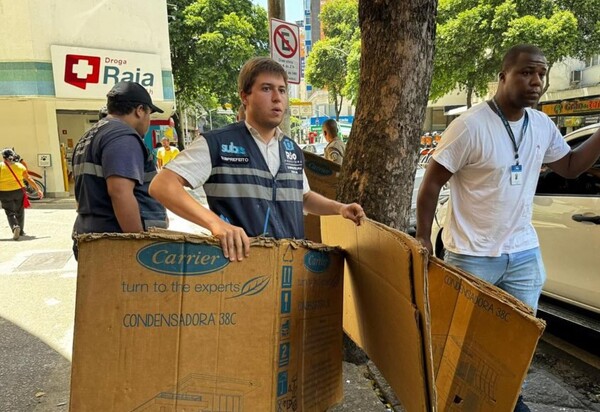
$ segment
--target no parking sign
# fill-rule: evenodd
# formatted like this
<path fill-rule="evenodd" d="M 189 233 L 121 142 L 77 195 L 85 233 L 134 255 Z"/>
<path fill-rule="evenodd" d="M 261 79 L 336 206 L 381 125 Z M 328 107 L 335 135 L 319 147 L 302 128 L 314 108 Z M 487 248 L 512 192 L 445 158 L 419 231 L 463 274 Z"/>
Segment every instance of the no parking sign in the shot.
<path fill-rule="evenodd" d="M 277 19 L 271 19 L 271 58 L 281 64 L 288 74 L 288 83 L 300 84 L 300 47 L 299 26 Z"/>

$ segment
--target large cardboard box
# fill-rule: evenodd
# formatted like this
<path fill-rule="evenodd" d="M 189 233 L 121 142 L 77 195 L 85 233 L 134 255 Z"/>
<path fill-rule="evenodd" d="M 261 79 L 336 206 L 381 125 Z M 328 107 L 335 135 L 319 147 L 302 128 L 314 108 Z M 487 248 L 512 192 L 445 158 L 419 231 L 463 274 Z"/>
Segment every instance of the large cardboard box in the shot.
<path fill-rule="evenodd" d="M 340 165 L 315 154 L 304 151 L 305 163 L 305 171 L 311 190 L 324 196 L 330 199 L 336 199 L 336 193 L 338 184 L 338 180 L 341 169 Z M 305 238 L 315 242 L 321 242 L 321 235 L 320 216 L 309 214 L 304 218 L 305 228 Z"/>
<path fill-rule="evenodd" d="M 344 330 L 368 355 L 381 371 L 408 412 L 427 411 L 495 411 L 499 412 L 512 411 L 544 326 L 543 322 L 532 315 L 531 309 L 501 290 L 437 259 L 429 257 L 427 251 L 412 237 L 367 219 L 359 228 L 339 217 L 322 217 L 322 238 L 329 244 L 342 246 L 347 253 L 344 286 Z"/>
<path fill-rule="evenodd" d="M 321 412 L 342 399 L 342 327 L 343 257 L 340 251 L 301 242 L 254 239 L 249 259 L 231 263 L 223 257 L 221 249 L 208 238 L 162 232 L 140 235 L 87 235 L 80 238 L 70 410 L 74 412 L 123 411 L 150 412 L 191 411 L 213 412 L 270 411 L 302 411 Z"/>

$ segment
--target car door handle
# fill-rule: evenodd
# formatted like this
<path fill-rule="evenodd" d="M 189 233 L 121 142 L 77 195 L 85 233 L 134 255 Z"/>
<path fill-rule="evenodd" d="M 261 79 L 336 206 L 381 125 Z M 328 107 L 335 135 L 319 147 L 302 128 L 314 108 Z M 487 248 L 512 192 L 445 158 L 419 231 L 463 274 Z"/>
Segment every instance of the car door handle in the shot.
<path fill-rule="evenodd" d="M 589 215 L 579 214 L 575 214 L 571 216 L 573 220 L 579 222 L 589 222 L 593 223 L 597 225 L 600 225 L 600 215 Z"/>

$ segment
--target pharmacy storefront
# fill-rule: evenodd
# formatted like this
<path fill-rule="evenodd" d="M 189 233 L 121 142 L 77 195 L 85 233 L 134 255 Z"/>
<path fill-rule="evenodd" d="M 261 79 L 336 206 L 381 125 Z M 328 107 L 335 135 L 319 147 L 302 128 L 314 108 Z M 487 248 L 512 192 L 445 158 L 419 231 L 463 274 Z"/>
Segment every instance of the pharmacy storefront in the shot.
<path fill-rule="evenodd" d="M 165 1 L 148 2 L 141 0 L 126 2 L 109 0 L 99 7 L 96 0 L 80 0 L 76 2 L 48 2 L 44 0 L 0 0 L 0 7 L 7 18 L 0 29 L 4 45 L 0 50 L 0 121 L 4 129 L 0 136 L 0 147 L 13 147 L 26 161 L 32 171 L 44 176 L 47 197 L 65 197 L 74 191 L 70 163 L 73 149 L 81 137 L 98 119 L 98 112 L 106 103 L 106 95 L 117 81 L 135 81 L 144 86 L 152 96 L 153 102 L 166 113 L 152 115 L 153 128 L 144 139 L 150 148 L 165 135 L 169 135 L 169 118 L 175 110 L 168 30 L 167 6 Z"/>
<path fill-rule="evenodd" d="M 57 109 L 57 121 L 59 143 L 66 157 L 68 180 L 72 180 L 70 160 L 72 156 L 72 151 L 79 138 L 98 120 L 98 110 L 105 104 L 107 92 L 119 81 L 133 81 L 139 83 L 147 89 L 154 102 L 168 114 L 172 112 L 172 102 L 168 103 L 165 108 L 162 76 L 159 55 L 119 51 L 68 47 L 53 45 L 51 47 L 53 74 L 56 97 L 60 99 L 74 99 L 80 101 L 97 101 L 97 107 L 91 112 L 83 112 L 79 110 Z M 164 135 L 159 132 L 164 124 L 169 122 L 155 117 L 153 123 L 155 123 L 145 138 L 148 147 L 153 149 Z"/>

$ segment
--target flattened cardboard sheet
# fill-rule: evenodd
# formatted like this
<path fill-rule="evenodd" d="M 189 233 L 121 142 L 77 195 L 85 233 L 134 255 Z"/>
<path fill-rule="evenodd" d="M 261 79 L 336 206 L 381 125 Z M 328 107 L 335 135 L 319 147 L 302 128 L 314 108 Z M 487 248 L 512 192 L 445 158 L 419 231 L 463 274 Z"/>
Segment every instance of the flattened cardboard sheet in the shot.
<path fill-rule="evenodd" d="M 407 411 L 507 411 L 513 408 L 545 324 L 533 316 L 530 309 L 505 292 L 435 258 L 429 259 L 422 246 L 409 236 L 367 219 L 360 228 L 340 217 L 321 217 L 322 239 L 329 244 L 342 246 L 347 254 L 344 295 L 344 328 L 355 342 L 364 349 L 386 378 Z"/>

